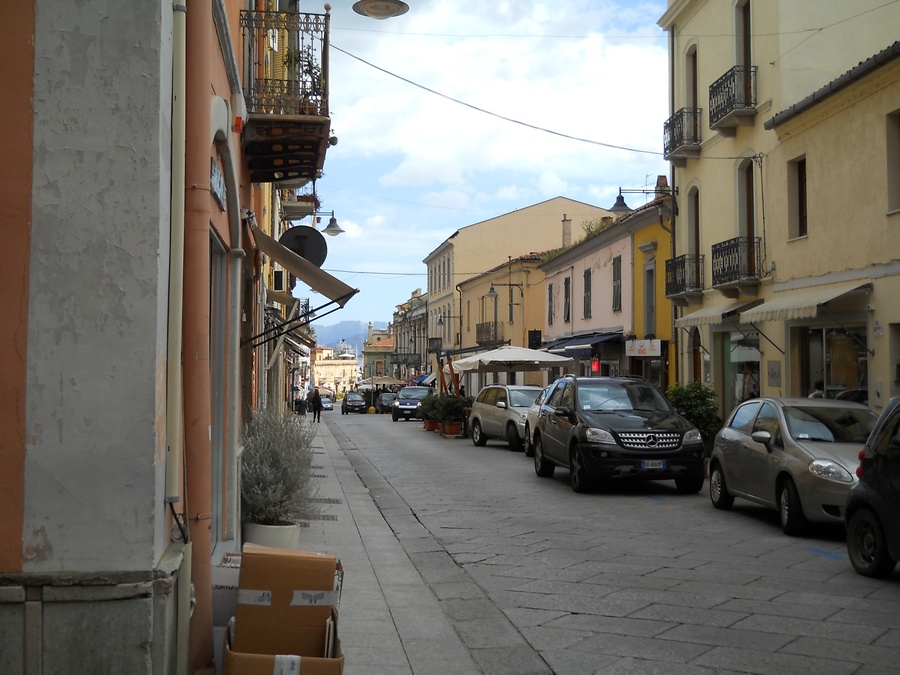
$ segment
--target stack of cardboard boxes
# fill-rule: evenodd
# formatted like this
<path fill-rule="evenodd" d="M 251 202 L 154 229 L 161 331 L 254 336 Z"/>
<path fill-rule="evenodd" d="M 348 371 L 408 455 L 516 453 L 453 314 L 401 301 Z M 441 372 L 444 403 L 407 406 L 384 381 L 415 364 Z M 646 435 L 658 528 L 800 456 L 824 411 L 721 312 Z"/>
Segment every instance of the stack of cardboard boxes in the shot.
<path fill-rule="evenodd" d="M 338 614 L 343 573 L 340 561 L 335 556 L 245 544 L 241 555 L 236 610 L 226 632 L 224 651 L 224 675 L 266 675 L 301 672 L 305 675 L 342 675 L 344 659 L 338 635 Z"/>

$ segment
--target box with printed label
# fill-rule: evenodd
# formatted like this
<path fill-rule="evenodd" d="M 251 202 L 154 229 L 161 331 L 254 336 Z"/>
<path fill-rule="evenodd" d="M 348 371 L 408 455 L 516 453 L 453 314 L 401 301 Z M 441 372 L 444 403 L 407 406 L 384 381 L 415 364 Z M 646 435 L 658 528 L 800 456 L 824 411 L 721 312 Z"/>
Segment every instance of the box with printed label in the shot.
<path fill-rule="evenodd" d="M 227 628 L 225 644 L 224 675 L 285 675 L 301 673 L 303 675 L 343 675 L 344 658 L 337 633 L 336 612 L 333 610 L 326 629 L 327 638 L 321 656 L 302 656 L 293 652 L 273 654 L 243 653 L 234 650 L 232 638 L 235 626 L 234 620 Z"/>
<path fill-rule="evenodd" d="M 235 653 L 272 655 L 291 654 L 303 657 L 322 657 L 326 646 L 329 621 L 336 624 L 344 568 L 335 556 L 245 544 L 242 552 L 237 606 L 232 646 Z"/>

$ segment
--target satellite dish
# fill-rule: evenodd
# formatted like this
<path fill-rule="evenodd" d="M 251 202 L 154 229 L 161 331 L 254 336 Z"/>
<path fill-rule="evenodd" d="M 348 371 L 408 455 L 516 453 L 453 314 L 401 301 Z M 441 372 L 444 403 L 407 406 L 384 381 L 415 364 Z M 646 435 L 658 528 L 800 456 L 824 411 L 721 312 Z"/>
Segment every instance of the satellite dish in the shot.
<path fill-rule="evenodd" d="M 327 246 L 324 236 L 316 229 L 310 226 L 296 226 L 286 230 L 279 240 L 280 243 L 290 250 L 318 267 L 323 264 L 327 256 Z"/>

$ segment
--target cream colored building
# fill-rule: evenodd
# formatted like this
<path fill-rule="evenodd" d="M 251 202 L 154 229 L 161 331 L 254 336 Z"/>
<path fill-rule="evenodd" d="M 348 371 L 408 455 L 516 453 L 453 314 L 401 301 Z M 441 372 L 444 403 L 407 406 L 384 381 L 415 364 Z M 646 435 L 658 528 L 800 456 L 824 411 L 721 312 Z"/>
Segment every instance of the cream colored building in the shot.
<path fill-rule="evenodd" d="M 665 154 L 672 164 L 679 208 L 676 224 L 676 255 L 666 263 L 666 295 L 678 303 L 679 381 L 704 380 L 716 388 L 723 413 L 752 394 L 807 395 L 817 379 L 824 379 L 832 393 L 844 388 L 864 388 L 876 409 L 897 387 L 898 328 L 896 310 L 897 236 L 898 200 L 898 91 L 894 50 L 870 61 L 876 52 L 894 44 L 900 25 L 900 4 L 863 0 L 852 5 L 840 0 L 793 0 L 721 3 L 673 0 L 658 24 L 670 32 L 671 114 L 664 127 Z"/>
<path fill-rule="evenodd" d="M 461 228 L 442 243 L 424 259 L 428 269 L 428 306 L 427 331 L 430 346 L 446 350 L 460 349 L 460 333 L 461 307 L 457 284 L 516 257 L 532 252 L 551 250 L 570 243 L 581 234 L 585 223 L 594 222 L 611 215 L 608 210 L 563 197 L 558 197 Z"/>
<path fill-rule="evenodd" d="M 359 376 L 359 363 L 356 355 L 351 349 L 337 355 L 332 347 L 316 346 L 312 353 L 311 368 L 312 372 L 311 384 L 317 387 L 323 387 L 331 391 L 337 396 L 341 396 L 355 385 Z"/>

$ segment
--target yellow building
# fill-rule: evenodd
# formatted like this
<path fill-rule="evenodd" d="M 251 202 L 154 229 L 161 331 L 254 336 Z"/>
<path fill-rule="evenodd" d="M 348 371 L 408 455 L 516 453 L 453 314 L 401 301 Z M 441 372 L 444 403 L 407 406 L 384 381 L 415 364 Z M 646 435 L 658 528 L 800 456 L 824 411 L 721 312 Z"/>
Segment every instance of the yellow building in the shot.
<path fill-rule="evenodd" d="M 428 268 L 428 302 L 427 335 L 432 346 L 440 344 L 442 349 L 459 349 L 461 308 L 457 285 L 475 275 L 522 255 L 532 252 L 549 250 L 571 243 L 574 229 L 577 237 L 585 224 L 611 215 L 608 210 L 563 197 L 558 197 L 462 228 L 442 243 L 423 260 Z"/>
<path fill-rule="evenodd" d="M 805 396 L 820 377 L 835 391 L 844 388 L 863 388 L 873 401 L 884 398 L 897 387 L 889 365 L 896 362 L 896 318 L 884 296 L 893 283 L 896 247 L 888 232 L 897 215 L 897 99 L 894 64 L 869 60 L 875 51 L 894 44 L 900 19 L 900 5 L 862 0 L 851 9 L 840 0 L 781 0 L 725 3 L 673 0 L 658 24 L 670 32 L 671 114 L 664 126 L 664 153 L 672 163 L 678 195 L 674 256 L 666 262 L 666 295 L 678 304 L 676 324 L 681 330 L 678 381 L 704 380 L 716 389 L 723 412 L 756 393 Z M 821 30 L 809 32 L 811 19 Z"/>

